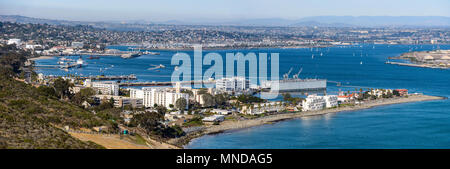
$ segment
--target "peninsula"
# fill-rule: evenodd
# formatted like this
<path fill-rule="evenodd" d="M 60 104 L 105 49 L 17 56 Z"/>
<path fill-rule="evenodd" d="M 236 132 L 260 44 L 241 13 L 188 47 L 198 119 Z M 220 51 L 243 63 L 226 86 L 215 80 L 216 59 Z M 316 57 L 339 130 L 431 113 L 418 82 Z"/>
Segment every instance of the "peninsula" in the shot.
<path fill-rule="evenodd" d="M 407 60 L 411 63 L 404 63 L 388 61 L 385 63 L 389 64 L 393 64 L 405 66 L 421 67 L 432 68 L 437 68 L 446 69 L 450 68 L 450 60 L 449 53 L 450 55 L 450 50 L 435 50 L 433 51 L 429 51 L 411 52 L 405 53 L 397 57 L 391 57 L 388 59 L 398 59 Z"/>

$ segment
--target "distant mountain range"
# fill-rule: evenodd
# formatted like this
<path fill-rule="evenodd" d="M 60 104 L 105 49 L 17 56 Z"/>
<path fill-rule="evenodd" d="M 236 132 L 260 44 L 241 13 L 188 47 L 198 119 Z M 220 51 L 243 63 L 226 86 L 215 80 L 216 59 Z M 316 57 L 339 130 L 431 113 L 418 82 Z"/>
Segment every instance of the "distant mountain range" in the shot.
<path fill-rule="evenodd" d="M 0 21 L 5 21 L 21 23 L 31 23 L 65 25 L 91 25 L 95 27 L 106 28 L 124 27 L 123 23 L 132 24 L 140 24 L 144 25 L 149 24 L 189 25 L 221 25 L 244 26 L 307 26 L 330 27 L 372 27 L 395 26 L 407 26 L 430 27 L 446 27 L 450 26 L 450 17 L 436 16 L 319 16 L 307 17 L 295 20 L 291 20 L 278 18 L 258 19 L 226 20 L 218 21 L 214 20 L 192 21 L 183 21 L 173 20 L 162 22 L 154 22 L 142 20 L 130 21 L 114 21 L 96 22 L 78 21 L 56 20 L 35 18 L 17 15 L 0 15 Z"/>

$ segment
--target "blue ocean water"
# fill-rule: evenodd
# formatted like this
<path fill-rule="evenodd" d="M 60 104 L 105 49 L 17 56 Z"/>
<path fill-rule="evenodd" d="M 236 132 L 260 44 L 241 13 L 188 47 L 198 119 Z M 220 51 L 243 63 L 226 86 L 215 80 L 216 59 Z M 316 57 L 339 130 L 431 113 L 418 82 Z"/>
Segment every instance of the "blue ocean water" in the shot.
<path fill-rule="evenodd" d="M 291 120 L 213 135 L 207 135 L 193 140 L 186 148 L 450 148 L 450 104 L 450 100 L 442 100 L 401 104 L 378 107 L 370 109 L 332 114 Z M 450 49 L 450 45 L 359 45 L 342 47 L 293 49 L 247 49 L 203 51 L 203 55 L 209 52 L 216 52 L 224 56 L 228 52 L 241 52 L 245 54 L 251 52 L 280 53 L 280 76 L 294 66 L 294 74 L 301 66 L 304 71 L 300 74 L 300 78 L 323 78 L 333 81 L 341 82 L 343 86 L 338 87 L 333 83 L 328 84 L 327 93 L 335 93 L 339 90 L 347 91 L 362 88 L 405 88 L 412 92 L 418 92 L 430 95 L 450 97 L 450 70 L 434 69 L 401 66 L 384 64 L 388 57 L 397 56 L 405 52 L 438 49 Z M 97 75 L 101 74 L 110 75 L 136 74 L 140 81 L 170 81 L 170 76 L 174 67 L 169 64 L 174 51 L 159 51 L 162 55 L 148 55 L 130 59 L 109 56 L 94 60 L 85 59 L 88 63 L 87 67 L 79 69 L 71 69 L 67 72 L 59 69 L 41 69 L 37 71 L 46 74 L 61 75 L 70 74 Z M 159 71 L 149 70 L 150 64 L 163 64 L 168 67 Z M 56 64 L 57 59 L 38 60 L 38 64 Z M 182 51 L 187 53 L 192 56 L 192 51 Z"/>

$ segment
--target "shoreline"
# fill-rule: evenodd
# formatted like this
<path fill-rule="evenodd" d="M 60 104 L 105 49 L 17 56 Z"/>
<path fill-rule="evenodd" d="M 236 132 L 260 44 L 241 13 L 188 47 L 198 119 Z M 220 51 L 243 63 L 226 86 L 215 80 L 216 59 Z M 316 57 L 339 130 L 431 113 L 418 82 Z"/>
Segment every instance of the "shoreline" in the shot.
<path fill-rule="evenodd" d="M 222 133 L 226 131 L 230 131 L 258 126 L 266 124 L 272 124 L 281 121 L 304 117 L 313 116 L 323 115 L 333 113 L 353 111 L 367 109 L 375 107 L 396 104 L 416 102 L 436 100 L 444 100 L 448 98 L 444 97 L 425 95 L 410 95 L 409 97 L 393 98 L 387 99 L 383 99 L 371 101 L 360 105 L 341 107 L 330 109 L 326 109 L 315 111 L 300 112 L 279 114 L 266 116 L 254 119 L 245 120 L 241 121 L 223 121 L 220 125 L 216 125 L 206 126 L 206 129 L 192 133 L 188 134 L 185 136 L 175 139 L 169 140 L 169 144 L 172 144 L 181 148 L 185 148 L 185 146 L 189 145 L 193 139 L 206 135 L 210 135 L 215 134 Z"/>
<path fill-rule="evenodd" d="M 322 46 L 266 46 L 246 47 L 202 47 L 202 50 L 208 51 L 219 50 L 229 50 L 248 49 L 248 50 L 255 49 L 294 49 L 313 48 L 322 48 L 331 47 L 334 45 L 329 45 L 325 46 L 326 45 Z M 151 51 L 157 51 L 155 52 L 161 51 L 168 52 L 187 51 L 191 51 L 195 49 L 192 47 L 182 47 L 178 48 L 149 48 L 144 50 Z M 123 46 L 121 45 L 110 45 L 113 46 Z"/>
<path fill-rule="evenodd" d="M 386 64 L 389 64 L 403 66 L 416 67 L 425 68 L 440 69 L 449 69 L 449 67 L 439 67 L 431 65 L 425 64 L 412 63 L 408 63 L 392 62 L 386 62 Z"/>

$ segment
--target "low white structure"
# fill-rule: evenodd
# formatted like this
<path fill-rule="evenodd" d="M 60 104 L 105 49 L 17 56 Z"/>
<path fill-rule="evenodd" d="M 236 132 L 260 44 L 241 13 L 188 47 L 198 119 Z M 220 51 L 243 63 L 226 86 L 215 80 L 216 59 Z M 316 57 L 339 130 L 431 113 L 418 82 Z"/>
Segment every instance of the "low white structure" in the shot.
<path fill-rule="evenodd" d="M 388 95 L 388 93 L 389 93 L 393 94 L 393 90 L 391 89 L 374 89 L 368 92 L 370 93 L 368 94 L 373 95 L 377 97 L 382 97 L 384 95 Z"/>
<path fill-rule="evenodd" d="M 232 114 L 232 111 L 231 110 L 217 109 L 213 109 L 211 112 L 221 115 L 225 115 Z"/>
<path fill-rule="evenodd" d="M 206 122 L 220 122 L 225 120 L 225 116 L 223 115 L 212 115 L 214 116 L 205 117 L 201 120 L 203 121 Z"/>
<path fill-rule="evenodd" d="M 267 103 L 256 103 L 249 107 L 250 106 L 243 106 L 241 111 L 240 112 L 244 114 L 248 114 L 253 115 L 260 114 L 268 112 L 278 112 L 284 109 L 281 102 L 269 102 Z"/>

